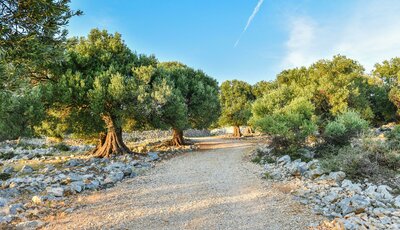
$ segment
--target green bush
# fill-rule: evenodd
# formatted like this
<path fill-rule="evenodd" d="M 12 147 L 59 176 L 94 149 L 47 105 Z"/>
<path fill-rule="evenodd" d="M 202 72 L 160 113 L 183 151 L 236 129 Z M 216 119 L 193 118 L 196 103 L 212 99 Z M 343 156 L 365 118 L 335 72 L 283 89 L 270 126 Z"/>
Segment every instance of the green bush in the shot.
<path fill-rule="evenodd" d="M 70 149 L 70 147 L 63 143 L 59 143 L 57 144 L 53 147 L 60 151 L 69 151 Z"/>
<path fill-rule="evenodd" d="M 6 180 L 12 177 L 11 176 L 11 175 L 7 173 L 0 173 L 0 180 Z"/>
<path fill-rule="evenodd" d="M 333 121 L 328 123 L 325 128 L 324 135 L 325 140 L 329 143 L 336 145 L 344 145 L 350 143 L 351 138 L 355 137 L 359 134 L 368 129 L 368 122 L 361 118 L 359 114 L 353 111 L 349 111 L 340 115 Z"/>
<path fill-rule="evenodd" d="M 0 159 L 7 160 L 13 158 L 15 155 L 13 152 L 3 153 L 0 152 Z"/>
<path fill-rule="evenodd" d="M 327 152 L 330 149 L 335 149 L 336 153 L 325 155 L 325 158 L 321 160 L 322 167 L 327 171 L 343 171 L 351 178 L 362 178 L 366 177 L 375 178 L 383 177 L 384 178 L 395 175 L 400 168 L 400 153 L 395 150 L 391 150 L 388 144 L 379 140 L 375 140 L 370 137 L 364 137 L 362 141 L 352 146 L 348 145 L 340 147 L 327 148 Z"/>
<path fill-rule="evenodd" d="M 388 144 L 391 148 L 396 149 L 400 149 L 400 126 L 395 126 L 394 129 L 389 132 L 385 133 L 385 136 L 387 139 Z"/>
<path fill-rule="evenodd" d="M 252 121 L 255 127 L 261 131 L 272 136 L 273 140 L 274 150 L 281 151 L 287 153 L 295 153 L 299 148 L 303 147 L 307 138 L 315 132 L 317 128 L 313 114 L 314 110 L 314 106 L 309 101 L 304 98 L 298 98 L 291 101 L 290 103 L 283 107 L 275 107 L 271 113 L 261 114 L 262 116 L 255 117 Z M 255 103 L 254 109 L 256 110 L 258 105 Z"/>

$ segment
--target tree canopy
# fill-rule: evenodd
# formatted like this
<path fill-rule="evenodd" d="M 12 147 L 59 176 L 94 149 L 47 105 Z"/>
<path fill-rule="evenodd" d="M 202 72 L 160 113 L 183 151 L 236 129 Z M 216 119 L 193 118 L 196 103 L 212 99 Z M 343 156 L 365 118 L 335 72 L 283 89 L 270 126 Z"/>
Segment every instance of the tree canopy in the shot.
<path fill-rule="evenodd" d="M 101 31 L 94 28 L 87 37 L 77 38 L 68 41 L 66 71 L 57 82 L 48 84 L 48 98 L 52 98 L 54 107 L 60 107 L 60 111 L 65 111 L 66 120 L 70 132 L 81 134 L 91 134 L 106 131 L 106 135 L 101 137 L 100 144 L 94 153 L 101 157 L 116 153 L 130 152 L 122 140 L 122 128 L 124 120 L 134 118 L 136 114 L 141 113 L 139 105 L 141 104 L 139 84 L 133 73 L 132 68 L 141 66 L 154 64 L 157 62 L 154 57 L 149 57 L 142 55 L 136 55 L 126 46 L 118 33 L 110 34 L 106 30 Z"/>
<path fill-rule="evenodd" d="M 69 8 L 69 0 L 5 0 L 0 2 L 0 23 L 1 27 L 0 32 L 0 49 L 5 63 L 12 64 L 16 71 L 20 73 L 13 77 L 27 78 L 32 81 L 35 82 L 45 79 L 50 79 L 56 76 L 56 72 L 59 68 L 63 59 L 64 46 L 67 33 L 66 27 L 71 17 L 82 14 L 80 10 L 74 11 Z"/>
<path fill-rule="evenodd" d="M 246 125 L 251 116 L 251 104 L 255 97 L 252 92 L 252 86 L 244 81 L 235 80 L 227 81 L 223 82 L 220 88 L 220 101 L 222 110 L 220 120 L 219 120 L 221 125 L 229 125 L 234 126 L 234 136 L 238 137 L 241 135 L 239 126 Z"/>
<path fill-rule="evenodd" d="M 65 41 L 67 33 L 66 26 L 70 18 L 76 15 L 81 15 L 81 11 L 74 11 L 69 8 L 69 0 L 52 1 L 48 0 L 5 0 L 0 2 L 0 109 L 0 139 L 9 139 L 27 135 L 32 135 L 36 130 L 35 126 L 39 124 L 45 116 L 44 110 L 47 105 L 42 100 L 40 80 L 54 79 L 62 74 L 62 63 L 64 59 L 65 47 Z"/>
<path fill-rule="evenodd" d="M 387 96 L 392 104 L 386 104 L 388 103 L 383 104 L 385 105 L 382 109 L 382 114 L 386 111 L 390 112 L 393 111 L 392 106 L 394 105 L 397 109 L 397 117 L 400 113 L 400 88 L 399 84 L 400 78 L 400 58 L 394 58 L 390 60 L 382 62 L 375 65 L 375 69 L 373 70 L 373 74 L 382 81 L 382 86 L 378 96 L 382 96 L 378 98 L 381 98 Z M 380 103 L 380 108 L 383 105 Z"/>
<path fill-rule="evenodd" d="M 156 67 L 140 67 L 135 69 L 135 72 L 146 86 L 150 96 L 151 114 L 149 123 L 152 127 L 161 128 L 172 128 L 174 131 L 172 142 L 173 145 L 180 145 L 184 144 L 182 130 L 189 128 L 201 129 L 206 128 L 218 119 L 219 114 L 218 89 L 218 85 L 216 81 L 200 70 L 195 70 L 180 63 L 176 62 L 159 63 Z"/>
<path fill-rule="evenodd" d="M 309 67 L 296 68 L 282 71 L 277 77 L 274 87 L 270 88 L 263 96 L 257 98 L 252 107 L 252 117 L 250 123 L 260 130 L 272 135 L 278 143 L 295 148 L 301 146 L 309 136 L 313 135 L 317 129 L 322 131 L 328 123 L 340 115 L 349 111 L 353 111 L 374 124 L 390 121 L 393 117 L 393 107 L 389 100 L 385 81 L 382 77 L 370 76 L 364 73 L 364 68 L 357 62 L 344 56 L 338 55 L 331 60 L 321 60 L 316 62 Z M 376 75 L 380 76 L 378 70 L 385 69 L 387 74 L 383 74 L 387 80 L 397 72 L 390 67 L 377 65 Z M 395 96 L 394 90 L 390 90 Z"/>

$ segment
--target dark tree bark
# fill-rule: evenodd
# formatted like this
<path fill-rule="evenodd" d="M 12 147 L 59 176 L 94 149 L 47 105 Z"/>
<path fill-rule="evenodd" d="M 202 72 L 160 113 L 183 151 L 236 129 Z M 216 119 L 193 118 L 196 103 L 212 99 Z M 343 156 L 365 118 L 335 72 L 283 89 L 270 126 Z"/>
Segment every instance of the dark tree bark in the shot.
<path fill-rule="evenodd" d="M 233 127 L 234 129 L 233 137 L 239 137 L 237 138 L 241 137 L 242 133 L 241 135 L 240 127 L 239 126 L 235 126 Z"/>
<path fill-rule="evenodd" d="M 122 137 L 122 128 L 116 126 L 114 120 L 109 116 L 103 116 L 102 118 L 105 122 L 107 126 L 107 134 L 101 133 L 103 134 L 100 134 L 99 142 L 98 146 L 91 152 L 97 157 L 109 157 L 112 155 L 121 154 L 132 153 L 129 149 L 124 143 Z"/>
<path fill-rule="evenodd" d="M 180 146 L 185 145 L 185 143 L 183 135 L 183 131 L 179 129 L 175 128 L 173 128 L 173 136 L 171 141 L 170 142 L 171 145 L 174 146 Z"/>

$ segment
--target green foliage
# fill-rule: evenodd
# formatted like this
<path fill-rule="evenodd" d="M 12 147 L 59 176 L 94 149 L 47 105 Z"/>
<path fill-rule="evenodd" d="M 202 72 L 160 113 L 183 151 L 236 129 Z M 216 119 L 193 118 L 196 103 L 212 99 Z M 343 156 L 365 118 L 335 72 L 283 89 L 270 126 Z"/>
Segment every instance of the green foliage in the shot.
<path fill-rule="evenodd" d="M 156 63 L 155 57 L 149 57 L 132 53 L 122 40 L 119 34 L 108 34 L 107 31 L 94 29 L 90 33 L 87 38 L 71 39 L 68 44 L 67 56 L 68 61 L 65 66 L 67 70 L 56 83 L 50 82 L 46 85 L 46 97 L 47 101 L 51 102 L 55 110 L 60 111 L 50 116 L 42 126 L 42 130 L 51 130 L 56 136 L 60 135 L 56 130 L 63 131 L 67 130 L 73 133 L 89 135 L 103 131 L 107 128 L 104 123 L 109 117 L 114 127 L 121 128 L 125 120 L 137 118 L 142 110 L 139 109 L 140 101 L 139 95 L 140 91 L 137 80 L 133 75 L 132 68 L 141 66 L 143 63 L 148 64 L 152 64 Z M 58 127 L 54 127 L 54 122 L 63 124 Z M 51 110 L 47 113 L 51 114 Z"/>
<path fill-rule="evenodd" d="M 398 126 L 393 127 L 395 128 L 389 132 L 385 133 L 385 137 L 387 138 L 388 145 L 393 149 L 400 149 L 400 126 L 396 125 Z"/>
<path fill-rule="evenodd" d="M 394 58 L 389 61 L 385 61 L 380 64 L 376 64 L 373 73 L 376 77 L 382 80 L 384 88 L 385 88 L 390 100 L 397 109 L 397 115 L 399 114 L 400 106 L 400 89 L 398 83 L 399 85 L 400 73 L 400 58 Z"/>
<path fill-rule="evenodd" d="M 361 143 L 353 146 L 347 145 L 336 149 L 336 151 L 330 155 L 327 155 L 321 162 L 324 169 L 328 171 L 344 171 L 349 178 L 363 178 L 367 177 L 378 178 L 386 178 L 395 172 L 400 169 L 400 153 L 396 150 L 391 149 L 389 145 L 381 141 L 372 139 L 371 137 L 364 137 Z"/>
<path fill-rule="evenodd" d="M 253 94 L 255 98 L 260 98 L 264 95 L 268 93 L 270 90 L 274 89 L 276 85 L 274 82 L 265 81 L 261 81 L 252 86 L 252 94 Z"/>
<path fill-rule="evenodd" d="M 70 149 L 71 148 L 67 145 L 63 143 L 59 143 L 55 145 L 54 148 L 60 151 L 69 151 Z"/>
<path fill-rule="evenodd" d="M 34 88 L 29 90 L 21 90 L 17 92 L 12 92 L 5 90 L 0 92 L 0 140 L 13 139 L 23 136 L 32 136 L 34 133 L 34 126 L 39 124 L 44 116 L 44 108 L 41 102 L 41 93 L 39 87 Z"/>
<path fill-rule="evenodd" d="M 18 73 L 15 77 L 28 78 L 34 82 L 55 77 L 63 58 L 65 38 L 67 34 L 66 26 L 70 18 L 76 15 L 82 15 L 81 11 L 74 11 L 69 8 L 69 0 L 4 0 L 0 2 L 0 10 L 1 14 L 0 21 L 1 28 L 0 33 L 0 52 L 4 52 L 5 63 L 9 64 L 12 63 Z M 8 79 L 11 82 L 16 79 Z"/>
<path fill-rule="evenodd" d="M 285 70 L 278 74 L 275 87 L 280 88 L 285 88 L 289 90 L 291 94 L 285 93 L 290 96 L 287 101 L 294 97 L 304 97 L 311 101 L 315 108 L 315 115 L 319 117 L 321 127 L 325 126 L 328 121 L 333 119 L 338 115 L 350 109 L 358 112 L 366 119 L 375 119 L 372 106 L 383 101 L 378 99 L 374 105 L 371 97 L 372 93 L 378 92 L 377 87 L 374 91 L 370 90 L 371 83 L 369 81 L 369 77 L 364 74 L 364 68 L 357 62 L 344 56 L 337 55 L 331 60 L 319 60 L 308 68 L 305 67 Z M 283 91 L 282 96 L 286 95 Z"/>
<path fill-rule="evenodd" d="M 13 152 L 1 153 L 0 151 L 0 159 L 7 160 L 13 158 L 15 155 Z"/>
<path fill-rule="evenodd" d="M 146 103 L 146 110 L 150 111 L 151 115 L 145 119 L 150 127 L 162 128 L 163 129 L 172 128 L 182 130 L 188 128 L 197 128 L 199 129 L 206 128 L 218 119 L 220 108 L 218 98 L 218 85 L 216 81 L 200 70 L 195 70 L 180 63 L 176 62 L 159 63 L 158 66 L 146 66 L 135 68 L 134 72 L 144 86 L 145 91 L 148 95 Z"/>
<path fill-rule="evenodd" d="M 4 180 L 3 181 L 7 180 L 11 178 L 11 174 L 5 173 L 0 173 L 0 180 Z"/>
<path fill-rule="evenodd" d="M 275 163 L 277 158 L 277 156 L 270 154 L 272 153 L 264 154 L 266 153 L 257 152 L 255 156 L 253 156 L 251 160 L 253 163 L 260 164 L 271 163 Z"/>
<path fill-rule="evenodd" d="M 331 60 L 321 60 L 312 65 L 309 69 L 309 77 L 311 81 L 316 83 L 314 89 L 312 100 L 316 108 L 317 115 L 320 116 L 323 121 L 328 120 L 350 109 L 354 110 L 361 114 L 363 118 L 370 119 L 373 117 L 370 105 L 365 96 L 360 89 L 365 84 L 367 83 L 367 79 L 364 73 L 364 68 L 357 62 L 344 56 L 337 55 Z"/>
<path fill-rule="evenodd" d="M 222 125 L 230 125 L 235 126 L 246 125 L 251 116 L 251 104 L 255 98 L 253 94 L 251 85 L 245 82 L 237 80 L 223 82 L 220 88 L 220 91 L 221 115 L 219 122 Z"/>
<path fill-rule="evenodd" d="M 62 139 L 63 138 L 65 134 L 70 132 L 68 124 L 68 117 L 70 109 L 66 108 L 62 109 L 63 108 L 56 109 L 50 108 L 46 110 L 45 118 L 44 119 L 39 125 L 35 126 L 35 132 L 44 135 L 48 137 L 53 137 Z"/>
<path fill-rule="evenodd" d="M 396 120 L 396 113 L 397 109 L 395 105 L 389 100 L 390 88 L 389 86 L 385 84 L 382 80 L 374 76 L 371 76 L 367 84 L 363 85 L 365 86 L 360 89 L 362 89 L 367 100 L 370 102 L 372 111 L 374 115 L 372 122 L 373 125 L 378 126 L 382 125 L 386 123 L 391 122 Z"/>
<path fill-rule="evenodd" d="M 289 91 L 278 89 L 266 95 L 261 99 L 256 100 L 253 106 L 253 112 L 254 116 L 251 122 L 257 129 L 272 136 L 274 140 L 274 144 L 277 150 L 285 151 L 294 153 L 299 148 L 304 145 L 306 139 L 316 131 L 317 126 L 313 115 L 315 108 L 308 99 L 299 97 L 288 101 L 288 95 L 285 97 L 275 97 L 278 95 L 282 96 Z"/>
<path fill-rule="evenodd" d="M 333 121 L 328 123 L 325 128 L 324 135 L 325 139 L 330 143 L 340 145 L 348 144 L 350 142 L 351 138 L 355 137 L 362 132 L 367 130 L 368 126 L 368 122 L 360 117 L 358 113 L 353 111 L 349 111 L 340 115 Z"/>

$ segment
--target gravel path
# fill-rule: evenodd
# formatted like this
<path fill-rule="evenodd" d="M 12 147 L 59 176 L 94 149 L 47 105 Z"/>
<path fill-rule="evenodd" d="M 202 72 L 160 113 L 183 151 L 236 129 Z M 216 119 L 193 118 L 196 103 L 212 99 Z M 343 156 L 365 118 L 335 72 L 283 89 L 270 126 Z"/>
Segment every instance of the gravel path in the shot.
<path fill-rule="evenodd" d="M 276 186 L 260 178 L 261 167 L 244 159 L 252 144 L 219 139 L 202 139 L 202 150 L 184 154 L 159 164 L 145 175 L 128 180 L 111 189 L 96 192 L 90 195 L 80 196 L 77 200 L 82 207 L 70 214 L 54 221 L 48 225 L 46 229 L 213 229 L 305 229 L 311 224 L 319 221 L 320 217 L 311 214 L 308 209 L 293 201 L 284 185 Z"/>

